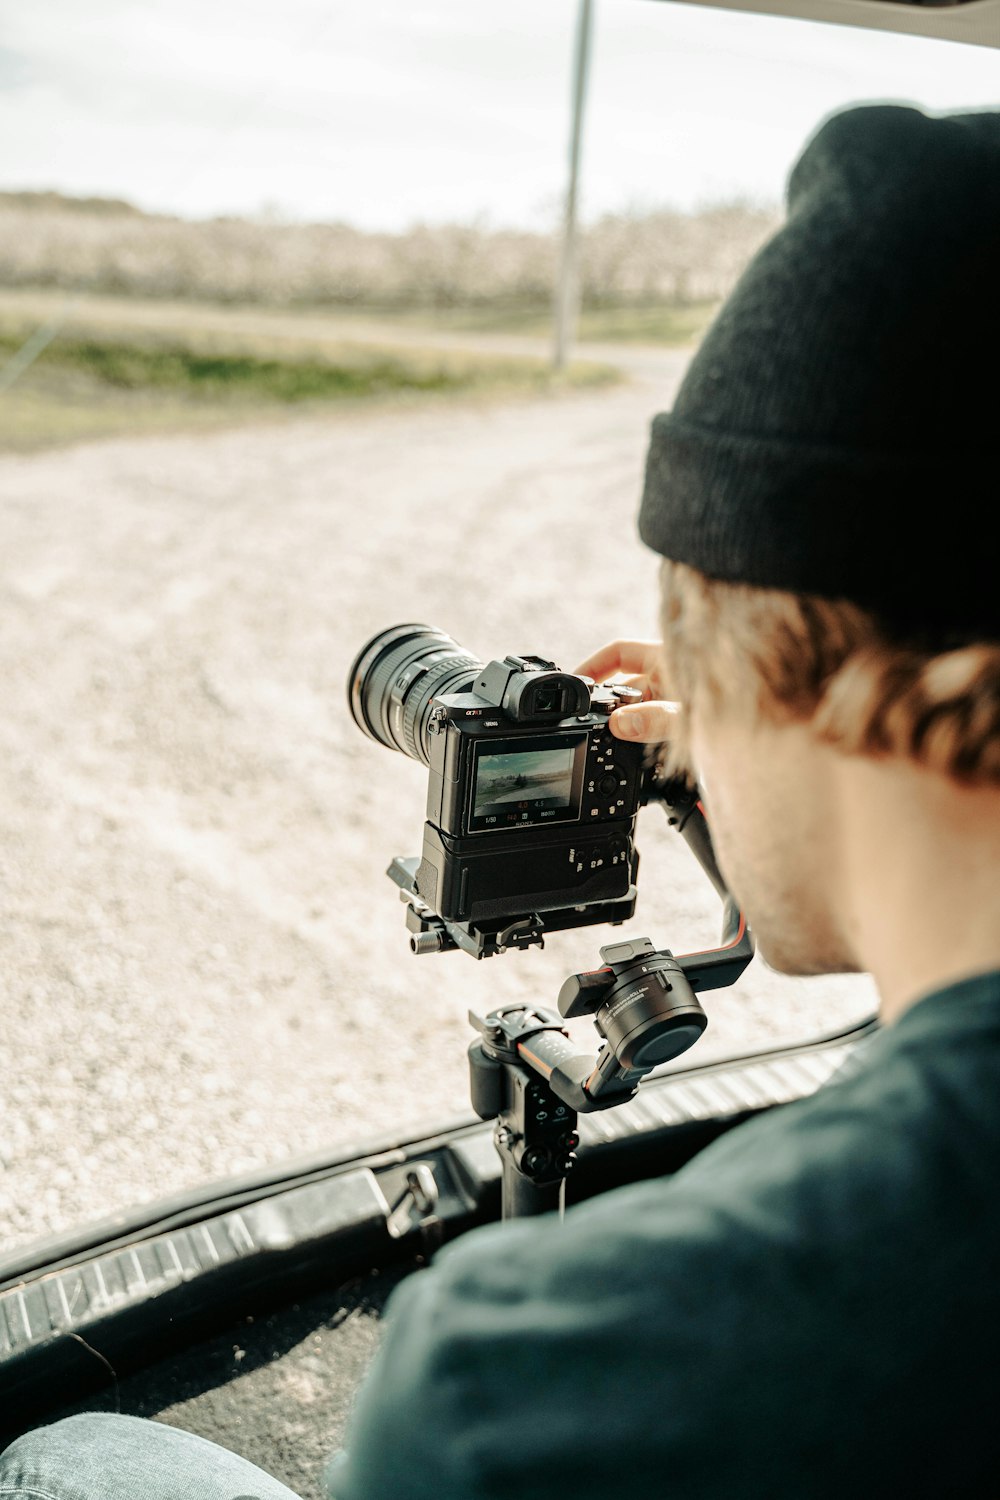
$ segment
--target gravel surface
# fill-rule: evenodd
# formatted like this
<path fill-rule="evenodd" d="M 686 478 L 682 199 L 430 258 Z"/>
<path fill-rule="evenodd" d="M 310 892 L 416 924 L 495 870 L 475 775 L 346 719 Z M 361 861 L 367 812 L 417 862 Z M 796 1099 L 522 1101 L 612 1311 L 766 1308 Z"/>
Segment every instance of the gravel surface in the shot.
<path fill-rule="evenodd" d="M 681 951 L 716 939 L 719 908 L 702 875 L 654 809 L 640 821 L 640 915 L 629 927 L 557 935 L 546 948 L 478 964 L 462 954 L 415 958 L 409 953 L 401 906 L 383 872 L 392 854 L 419 852 L 426 772 L 375 745 L 356 730 L 345 708 L 344 681 L 354 654 L 375 630 L 411 618 L 442 626 L 484 658 L 512 650 L 544 652 L 568 668 L 611 636 L 656 631 L 655 560 L 635 540 L 634 522 L 649 416 L 670 402 L 686 355 L 630 351 L 628 383 L 602 392 L 509 402 L 400 404 L 202 436 L 118 441 L 0 462 L 4 603 L 0 616 L 3 1061 L 0 1095 L 0 1245 L 4 1250 L 178 1189 L 393 1129 L 467 1113 L 467 1009 L 525 995 L 551 1004 L 566 973 L 595 963 L 600 942 L 642 932 Z M 867 979 L 781 980 L 756 962 L 736 989 L 711 997 L 702 1057 L 830 1029 L 873 1008 Z"/>

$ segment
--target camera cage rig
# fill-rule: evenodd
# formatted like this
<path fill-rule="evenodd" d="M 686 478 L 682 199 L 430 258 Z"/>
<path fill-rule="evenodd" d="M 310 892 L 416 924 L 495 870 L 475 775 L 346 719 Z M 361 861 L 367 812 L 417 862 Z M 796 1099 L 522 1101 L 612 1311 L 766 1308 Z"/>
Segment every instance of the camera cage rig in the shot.
<path fill-rule="evenodd" d="M 602 968 L 570 976 L 560 989 L 557 1012 L 524 1004 L 508 1004 L 482 1017 L 470 1011 L 468 1018 L 479 1034 L 469 1048 L 471 1100 L 480 1119 L 495 1119 L 494 1140 L 502 1165 L 502 1212 L 504 1219 L 549 1211 L 561 1206 L 566 1177 L 575 1164 L 578 1114 L 610 1108 L 633 1098 L 641 1082 L 656 1066 L 681 1054 L 699 1038 L 708 1023 L 697 993 L 734 984 L 755 954 L 752 935 L 719 870 L 698 790 L 679 780 L 657 780 L 650 771 L 640 802 L 660 802 L 672 827 L 682 834 L 723 902 L 723 921 L 719 947 L 677 956 L 644 938 L 601 947 Z M 441 919 L 415 892 L 416 859 L 396 857 L 387 870 L 406 904 L 413 953 L 461 949 L 480 959 L 514 948 L 544 945 L 544 932 L 602 921 L 618 924 L 634 914 L 635 885 L 624 900 L 527 916 L 504 925 L 485 928 Z M 602 1042 L 596 1058 L 575 1046 L 563 1021 L 590 1013 Z"/>

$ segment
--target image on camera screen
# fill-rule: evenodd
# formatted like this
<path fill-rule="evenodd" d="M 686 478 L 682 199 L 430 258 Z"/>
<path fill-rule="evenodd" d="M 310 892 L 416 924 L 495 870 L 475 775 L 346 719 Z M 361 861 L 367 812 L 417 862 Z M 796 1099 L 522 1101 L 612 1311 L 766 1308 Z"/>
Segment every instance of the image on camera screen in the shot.
<path fill-rule="evenodd" d="M 572 809 L 574 801 L 574 776 L 575 746 L 550 749 L 479 755 L 473 803 L 475 826 L 507 826 L 512 824 L 557 819 L 560 811 Z"/>

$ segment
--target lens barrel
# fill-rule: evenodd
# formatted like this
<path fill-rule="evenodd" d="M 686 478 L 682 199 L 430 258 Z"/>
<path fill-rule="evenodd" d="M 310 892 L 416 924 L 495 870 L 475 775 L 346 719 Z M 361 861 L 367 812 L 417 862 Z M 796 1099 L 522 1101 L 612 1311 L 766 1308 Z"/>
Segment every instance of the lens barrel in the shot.
<path fill-rule="evenodd" d="M 367 735 L 390 749 L 396 749 L 427 766 L 429 757 L 426 728 L 433 700 L 442 694 L 469 691 L 484 665 L 443 631 L 425 625 L 411 623 L 391 627 L 377 634 L 360 651 L 353 664 L 348 681 L 349 706 L 355 722 Z"/>

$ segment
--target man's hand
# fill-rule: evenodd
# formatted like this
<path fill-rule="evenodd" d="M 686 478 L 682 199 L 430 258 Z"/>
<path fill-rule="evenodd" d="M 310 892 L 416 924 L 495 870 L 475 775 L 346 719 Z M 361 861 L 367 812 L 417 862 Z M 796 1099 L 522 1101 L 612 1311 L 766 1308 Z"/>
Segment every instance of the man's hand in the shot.
<path fill-rule="evenodd" d="M 667 697 L 667 688 L 663 678 L 662 645 L 656 641 L 615 641 L 599 650 L 576 669 L 578 675 L 591 677 L 595 682 L 603 683 L 612 679 L 643 691 L 642 703 L 615 710 L 608 722 L 613 733 L 624 740 L 662 743 L 670 739 L 675 727 L 672 723 L 681 706 Z"/>

